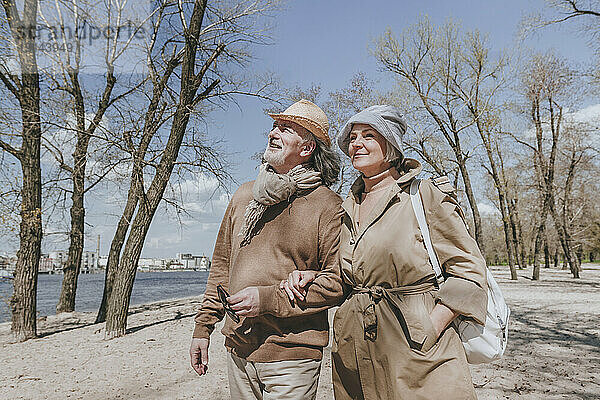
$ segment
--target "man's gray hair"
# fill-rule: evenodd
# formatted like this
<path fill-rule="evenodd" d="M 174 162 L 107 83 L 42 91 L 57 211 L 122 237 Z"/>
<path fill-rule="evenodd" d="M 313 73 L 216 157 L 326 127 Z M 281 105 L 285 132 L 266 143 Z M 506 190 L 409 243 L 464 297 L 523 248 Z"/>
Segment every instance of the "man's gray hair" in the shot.
<path fill-rule="evenodd" d="M 310 163 L 316 171 L 320 172 L 323 183 L 328 187 L 329 187 L 336 183 L 338 179 L 340 171 L 340 158 L 337 152 L 333 150 L 333 146 L 329 146 L 323 141 L 315 136 L 311 133 L 312 138 L 311 139 L 315 141 L 315 148 L 310 159 Z"/>

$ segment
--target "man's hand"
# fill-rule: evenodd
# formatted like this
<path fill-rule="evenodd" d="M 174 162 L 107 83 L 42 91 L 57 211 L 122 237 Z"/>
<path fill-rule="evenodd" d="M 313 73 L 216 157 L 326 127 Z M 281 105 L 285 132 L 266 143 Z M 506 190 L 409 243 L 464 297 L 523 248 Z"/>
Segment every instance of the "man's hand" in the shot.
<path fill-rule="evenodd" d="M 258 288 L 254 287 L 248 287 L 227 298 L 227 300 L 231 306 L 231 309 L 235 311 L 239 316 L 248 317 L 255 317 L 259 315 L 259 308 L 260 304 L 259 299 L 259 293 Z"/>
<path fill-rule="evenodd" d="M 293 270 L 289 275 L 287 280 L 283 280 L 280 284 L 280 288 L 285 290 L 293 305 L 296 299 L 304 301 L 306 296 L 308 284 L 315 280 L 318 271 L 310 270 L 305 270 L 301 271 L 297 270 Z"/>
<path fill-rule="evenodd" d="M 208 367 L 208 357 L 209 339 L 197 338 L 193 338 L 191 343 L 190 350 L 190 354 L 191 364 L 192 368 L 196 371 L 199 376 L 206 374 Z"/>

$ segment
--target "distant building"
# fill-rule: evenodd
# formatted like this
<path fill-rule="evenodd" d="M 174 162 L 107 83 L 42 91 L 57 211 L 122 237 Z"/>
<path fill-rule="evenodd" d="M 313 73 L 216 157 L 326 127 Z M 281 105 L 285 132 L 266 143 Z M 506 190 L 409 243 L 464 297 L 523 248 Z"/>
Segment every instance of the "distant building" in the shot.
<path fill-rule="evenodd" d="M 16 256 L 10 256 L 5 253 L 0 253 L 0 277 L 12 277 L 15 269 L 17 260 Z"/>
<path fill-rule="evenodd" d="M 211 263 L 210 259 L 204 255 L 200 256 L 195 256 L 188 253 L 186 254 L 177 254 L 177 258 L 173 259 L 151 258 L 139 258 L 138 263 L 137 270 L 143 272 L 158 271 L 181 270 L 209 270 Z M 98 259 L 98 268 L 102 269 L 106 269 L 108 261 L 108 256 L 100 256 Z"/>
<path fill-rule="evenodd" d="M 0 269 L 4 269 L 8 270 L 10 265 L 10 259 L 8 255 L 4 254 L 0 254 Z"/>
<path fill-rule="evenodd" d="M 39 273 L 45 274 L 49 274 L 58 273 L 60 272 L 59 268 L 57 267 L 55 272 L 55 268 L 53 260 L 50 256 L 49 254 L 42 253 L 40 258 L 39 269 Z"/>
<path fill-rule="evenodd" d="M 54 251 L 47 254 L 42 254 L 40 261 L 40 265 L 39 272 L 51 274 L 56 273 L 62 273 L 68 258 L 68 252 L 64 251 Z M 82 254 L 80 273 L 91 273 L 99 271 L 99 260 L 96 252 L 84 251 Z"/>
<path fill-rule="evenodd" d="M 107 265 L 108 260 L 108 256 L 99 256 L 98 259 L 98 268 L 103 269 L 105 270 Z"/>
<path fill-rule="evenodd" d="M 46 272 L 50 272 L 50 268 L 57 273 L 62 273 L 64 267 L 67 261 L 68 253 L 64 251 L 51 251 L 47 256 L 48 258 L 45 264 L 51 264 L 52 267 L 48 266 Z"/>
<path fill-rule="evenodd" d="M 199 256 L 197 255 L 193 255 L 190 253 L 178 253 L 178 259 L 183 266 L 183 269 L 204 270 L 210 270 L 211 262 L 209 258 L 203 255 Z"/>
<path fill-rule="evenodd" d="M 143 271 L 148 271 L 163 270 L 167 268 L 168 261 L 164 259 L 154 258 L 140 258 L 138 262 L 138 270 Z"/>
<path fill-rule="evenodd" d="M 97 264 L 98 259 L 97 254 L 96 252 L 84 251 L 82 255 L 81 269 L 81 273 L 89 273 L 94 272 L 98 269 Z"/>

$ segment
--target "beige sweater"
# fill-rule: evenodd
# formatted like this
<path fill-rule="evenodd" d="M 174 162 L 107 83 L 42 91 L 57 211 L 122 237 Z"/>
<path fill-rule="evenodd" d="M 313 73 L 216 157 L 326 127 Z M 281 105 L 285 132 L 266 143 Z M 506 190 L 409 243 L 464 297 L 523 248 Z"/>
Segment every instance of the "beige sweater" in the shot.
<path fill-rule="evenodd" d="M 260 315 L 254 318 L 242 318 L 238 324 L 227 317 L 222 333 L 226 336 L 225 344 L 229 351 L 250 361 L 265 362 L 300 359 L 321 359 L 322 349 L 328 342 L 328 327 L 327 308 L 342 301 L 342 285 L 339 268 L 338 250 L 342 213 L 340 197 L 324 186 L 270 207 L 257 224 L 250 243 L 240 248 L 241 237 L 239 233 L 243 223 L 245 208 L 251 199 L 253 181 L 242 185 L 233 196 L 223 218 L 213 253 L 212 265 L 202 305 L 195 318 L 196 325 L 193 334 L 194 338 L 209 338 L 215 324 L 223 318 L 225 314 L 216 292 L 217 283 L 223 285 L 231 295 L 249 286 L 259 287 Z M 300 270 L 312 269 L 321 271 L 313 283 L 305 302 L 293 306 L 278 284 L 295 269 Z"/>

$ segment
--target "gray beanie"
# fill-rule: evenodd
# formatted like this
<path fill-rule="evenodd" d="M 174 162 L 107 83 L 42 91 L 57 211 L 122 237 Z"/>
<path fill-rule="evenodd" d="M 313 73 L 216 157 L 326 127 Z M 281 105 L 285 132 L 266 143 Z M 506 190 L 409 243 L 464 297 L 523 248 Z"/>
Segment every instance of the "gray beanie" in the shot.
<path fill-rule="evenodd" d="M 406 131 L 407 125 L 398 109 L 389 105 L 374 105 L 352 116 L 346 123 L 342 129 L 337 139 L 338 145 L 343 152 L 348 155 L 349 136 L 353 125 L 359 123 L 368 124 L 384 137 L 388 142 L 402 153 L 402 137 Z"/>

